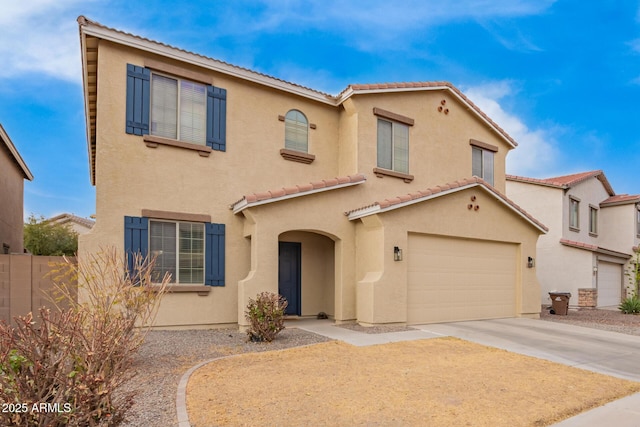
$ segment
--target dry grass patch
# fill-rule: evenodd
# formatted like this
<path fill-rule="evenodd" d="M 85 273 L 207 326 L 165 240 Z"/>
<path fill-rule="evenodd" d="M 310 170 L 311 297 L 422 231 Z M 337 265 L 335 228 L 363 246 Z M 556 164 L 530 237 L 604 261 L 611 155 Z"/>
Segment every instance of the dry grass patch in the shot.
<path fill-rule="evenodd" d="M 215 361 L 196 371 L 190 379 L 187 390 L 188 413 L 193 427 L 235 425 L 322 425 L 343 426 L 366 425 L 493 426 L 545 426 L 618 398 L 640 391 L 640 384 L 452 338 L 441 338 L 363 347 L 357 347 L 337 341 L 305 347 L 258 354 L 247 354 Z"/>

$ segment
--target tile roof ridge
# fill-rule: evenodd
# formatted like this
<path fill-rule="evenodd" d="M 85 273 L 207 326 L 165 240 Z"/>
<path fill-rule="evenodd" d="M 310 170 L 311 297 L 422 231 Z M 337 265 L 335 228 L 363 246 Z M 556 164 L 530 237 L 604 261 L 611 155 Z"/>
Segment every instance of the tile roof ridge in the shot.
<path fill-rule="evenodd" d="M 547 232 L 548 228 L 517 204 L 486 181 L 481 178 L 475 176 L 470 178 L 465 178 L 441 185 L 438 185 L 419 191 L 385 199 L 377 202 L 345 212 L 347 216 L 353 213 L 360 212 L 376 207 L 383 209 L 390 208 L 395 205 L 398 205 L 427 198 L 436 197 L 439 193 L 455 191 L 464 187 L 475 185 L 481 185 L 500 199 L 518 212 L 541 229 Z"/>
<path fill-rule="evenodd" d="M 292 82 L 264 73 L 245 67 L 237 65 L 215 58 L 201 54 L 159 41 L 107 26 L 96 21 L 90 19 L 83 15 L 77 17 L 77 21 L 80 26 L 93 25 L 97 27 L 124 35 L 172 49 L 208 60 L 216 62 L 225 66 L 231 67 L 235 69 L 247 72 L 301 88 L 301 89 L 308 90 L 329 98 L 335 99 L 335 96 L 309 87 Z"/>
<path fill-rule="evenodd" d="M 261 192 L 255 192 L 244 195 L 238 200 L 230 205 L 230 209 L 234 209 L 235 206 L 244 201 L 248 203 L 252 203 L 289 196 L 302 195 L 317 190 L 336 188 L 357 183 L 366 181 L 366 176 L 360 173 L 349 175 L 314 181 L 302 184 L 295 184 L 291 186 L 287 186 Z"/>

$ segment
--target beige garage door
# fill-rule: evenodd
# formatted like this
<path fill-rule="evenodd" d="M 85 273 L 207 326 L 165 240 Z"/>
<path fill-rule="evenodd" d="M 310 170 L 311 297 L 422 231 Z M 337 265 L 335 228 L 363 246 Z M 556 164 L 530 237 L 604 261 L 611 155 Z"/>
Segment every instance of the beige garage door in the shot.
<path fill-rule="evenodd" d="M 516 256 L 517 245 L 513 244 L 480 240 L 474 240 L 419 234 L 410 234 L 407 254 L 408 270 L 408 323 L 413 324 L 510 317 L 515 316 Z"/>
<path fill-rule="evenodd" d="M 597 278 L 598 298 L 597 302 L 599 307 L 616 306 L 620 304 L 621 300 L 622 278 L 622 265 L 613 263 L 600 261 L 599 260 Z"/>

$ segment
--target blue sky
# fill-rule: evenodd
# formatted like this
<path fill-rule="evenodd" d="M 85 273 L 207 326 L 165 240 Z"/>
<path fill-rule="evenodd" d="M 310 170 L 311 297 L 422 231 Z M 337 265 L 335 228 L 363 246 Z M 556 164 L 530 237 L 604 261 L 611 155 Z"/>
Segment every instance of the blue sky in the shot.
<path fill-rule="evenodd" d="M 25 184 L 25 214 L 50 216 L 65 212 L 87 217 L 95 211 L 95 191 L 89 180 L 77 18 L 80 14 L 100 23 L 336 95 L 349 84 L 407 81 L 451 81 L 521 144 L 507 156 L 507 173 L 536 177 L 548 177 L 602 168 L 617 193 L 639 193 L 640 131 L 637 102 L 640 98 L 640 5 L 638 1 L 462 0 L 454 2 L 425 0 L 391 2 L 387 0 L 253 1 L 193 1 L 24 0 L 4 3 L 0 17 L 0 121 L 36 178 Z"/>

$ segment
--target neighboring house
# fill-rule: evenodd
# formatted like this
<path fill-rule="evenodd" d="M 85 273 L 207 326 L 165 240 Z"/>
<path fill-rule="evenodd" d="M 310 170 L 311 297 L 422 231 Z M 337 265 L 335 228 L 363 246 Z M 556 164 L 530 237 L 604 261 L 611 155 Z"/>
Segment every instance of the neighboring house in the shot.
<path fill-rule="evenodd" d="M 95 224 L 94 220 L 76 216 L 76 215 L 64 213 L 48 219 L 47 221 L 67 226 L 70 230 L 74 231 L 79 235 L 85 234 L 91 230 Z"/>
<path fill-rule="evenodd" d="M 24 189 L 24 179 L 33 180 L 33 176 L 3 127 L 0 124 L 0 250 L 0 254 L 23 253 L 24 249 L 23 235 L 24 221 L 23 205 Z"/>
<path fill-rule="evenodd" d="M 542 292 L 541 300 L 544 305 L 551 302 L 548 293 L 555 291 L 572 293 L 570 305 L 580 307 L 596 307 L 617 306 L 625 295 L 628 279 L 625 274 L 635 247 L 639 244 L 640 216 L 638 210 L 640 195 L 616 195 L 603 172 L 599 170 L 545 179 L 539 179 L 516 176 L 507 176 L 507 195 L 513 200 L 549 227 L 549 232 L 538 240 L 537 251 L 538 255 L 537 270 Z"/>
<path fill-rule="evenodd" d="M 537 237 L 546 231 L 545 226 L 505 197 L 505 158 L 517 143 L 453 85 L 441 82 L 352 85 L 334 96 L 104 26 L 79 17 L 91 182 L 96 186 L 97 225 L 80 239 L 80 255 L 111 245 L 130 254 L 136 252 L 156 257 L 156 274 L 171 272 L 174 281 L 157 317 L 158 327 L 203 327 L 225 324 L 247 325 L 244 314 L 248 300 L 263 291 L 278 292 L 288 298 L 288 315 L 313 316 L 323 311 L 338 322 L 356 320 L 362 324 L 414 323 L 540 315 L 539 283 L 527 260 L 535 258 Z"/>

